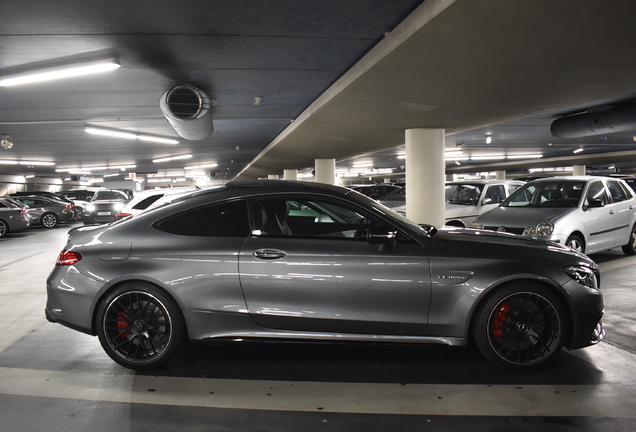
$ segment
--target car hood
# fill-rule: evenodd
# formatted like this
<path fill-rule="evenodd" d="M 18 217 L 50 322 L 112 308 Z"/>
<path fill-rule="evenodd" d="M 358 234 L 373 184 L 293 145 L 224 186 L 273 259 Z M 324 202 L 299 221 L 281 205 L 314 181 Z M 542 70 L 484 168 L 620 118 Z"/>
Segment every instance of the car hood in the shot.
<path fill-rule="evenodd" d="M 497 207 L 479 216 L 480 223 L 485 226 L 508 226 L 521 227 L 534 226 L 543 221 L 553 221 L 559 217 L 576 210 L 576 207 L 572 208 L 538 207 Z"/>
<path fill-rule="evenodd" d="M 486 230 L 480 230 L 467 228 L 445 227 L 436 230 L 432 238 L 437 244 L 445 249 L 453 249 L 452 254 L 477 257 L 482 256 L 490 256 L 513 257 L 520 260 L 530 260 L 535 257 L 541 261 L 545 261 L 546 254 L 555 253 L 560 254 L 563 259 L 572 263 L 584 263 L 591 267 L 597 266 L 590 258 L 563 245 L 543 240 L 507 233 L 503 233 Z"/>

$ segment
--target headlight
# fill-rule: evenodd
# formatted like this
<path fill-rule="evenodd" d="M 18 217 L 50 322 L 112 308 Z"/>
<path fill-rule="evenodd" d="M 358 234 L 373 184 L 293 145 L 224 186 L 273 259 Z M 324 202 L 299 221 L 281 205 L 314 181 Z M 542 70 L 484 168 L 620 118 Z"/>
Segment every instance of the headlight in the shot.
<path fill-rule="evenodd" d="M 537 227 L 536 231 L 537 233 L 540 237 L 544 237 L 548 236 L 552 234 L 554 230 L 554 225 L 550 222 L 541 222 Z"/>
<path fill-rule="evenodd" d="M 116 203 L 114 206 L 114 210 L 117 212 L 123 208 L 125 204 L 126 203 Z"/>
<path fill-rule="evenodd" d="M 92 204 L 88 204 L 85 209 L 84 211 L 86 212 L 90 212 L 94 211 L 94 205 Z"/>
<path fill-rule="evenodd" d="M 571 278 L 580 284 L 593 289 L 597 290 L 599 289 L 598 282 L 595 272 L 590 268 L 585 266 L 577 265 L 570 265 L 562 270 Z"/>
<path fill-rule="evenodd" d="M 478 217 L 471 222 L 470 227 L 472 228 L 483 229 L 484 227 L 480 222 Z"/>

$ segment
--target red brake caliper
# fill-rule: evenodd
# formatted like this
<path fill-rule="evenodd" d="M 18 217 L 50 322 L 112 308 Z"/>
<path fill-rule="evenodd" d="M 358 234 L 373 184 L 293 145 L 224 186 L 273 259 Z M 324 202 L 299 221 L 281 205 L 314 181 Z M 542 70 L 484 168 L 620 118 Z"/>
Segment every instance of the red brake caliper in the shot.
<path fill-rule="evenodd" d="M 118 316 L 117 323 L 117 328 L 120 329 L 127 329 L 129 326 L 128 322 L 122 317 L 128 318 L 128 315 L 122 312 L 121 315 L 123 316 Z M 125 332 L 122 330 L 119 331 L 121 337 L 126 338 L 130 334 L 129 332 Z"/>
<path fill-rule="evenodd" d="M 491 325 L 492 335 L 497 338 L 503 336 L 503 331 L 504 323 L 510 308 L 508 302 L 503 302 L 500 306 L 498 310 L 494 313 L 491 321 Z"/>

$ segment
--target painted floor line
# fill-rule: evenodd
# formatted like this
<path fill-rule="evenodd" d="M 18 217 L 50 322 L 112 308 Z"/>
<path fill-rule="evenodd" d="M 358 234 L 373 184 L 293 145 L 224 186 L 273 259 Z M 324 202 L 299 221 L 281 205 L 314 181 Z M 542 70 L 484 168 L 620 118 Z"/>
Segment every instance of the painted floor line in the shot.
<path fill-rule="evenodd" d="M 0 368 L 0 393 L 11 395 L 143 404 L 285 411 L 429 415 L 480 416 L 567 416 L 636 417 L 636 401 L 632 396 L 636 390 L 633 385 L 602 384 L 598 385 L 473 385 L 333 383 L 213 379 L 118 375 L 103 375 L 14 368 Z"/>

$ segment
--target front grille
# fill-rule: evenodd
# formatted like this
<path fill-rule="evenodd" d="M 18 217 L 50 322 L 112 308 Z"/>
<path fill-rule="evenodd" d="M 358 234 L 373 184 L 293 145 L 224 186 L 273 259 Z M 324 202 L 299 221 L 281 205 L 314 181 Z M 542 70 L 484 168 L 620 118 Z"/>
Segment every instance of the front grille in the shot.
<path fill-rule="evenodd" d="M 483 229 L 494 231 L 503 232 L 522 235 L 525 229 L 525 228 L 510 227 L 492 226 L 487 226 Z"/>

